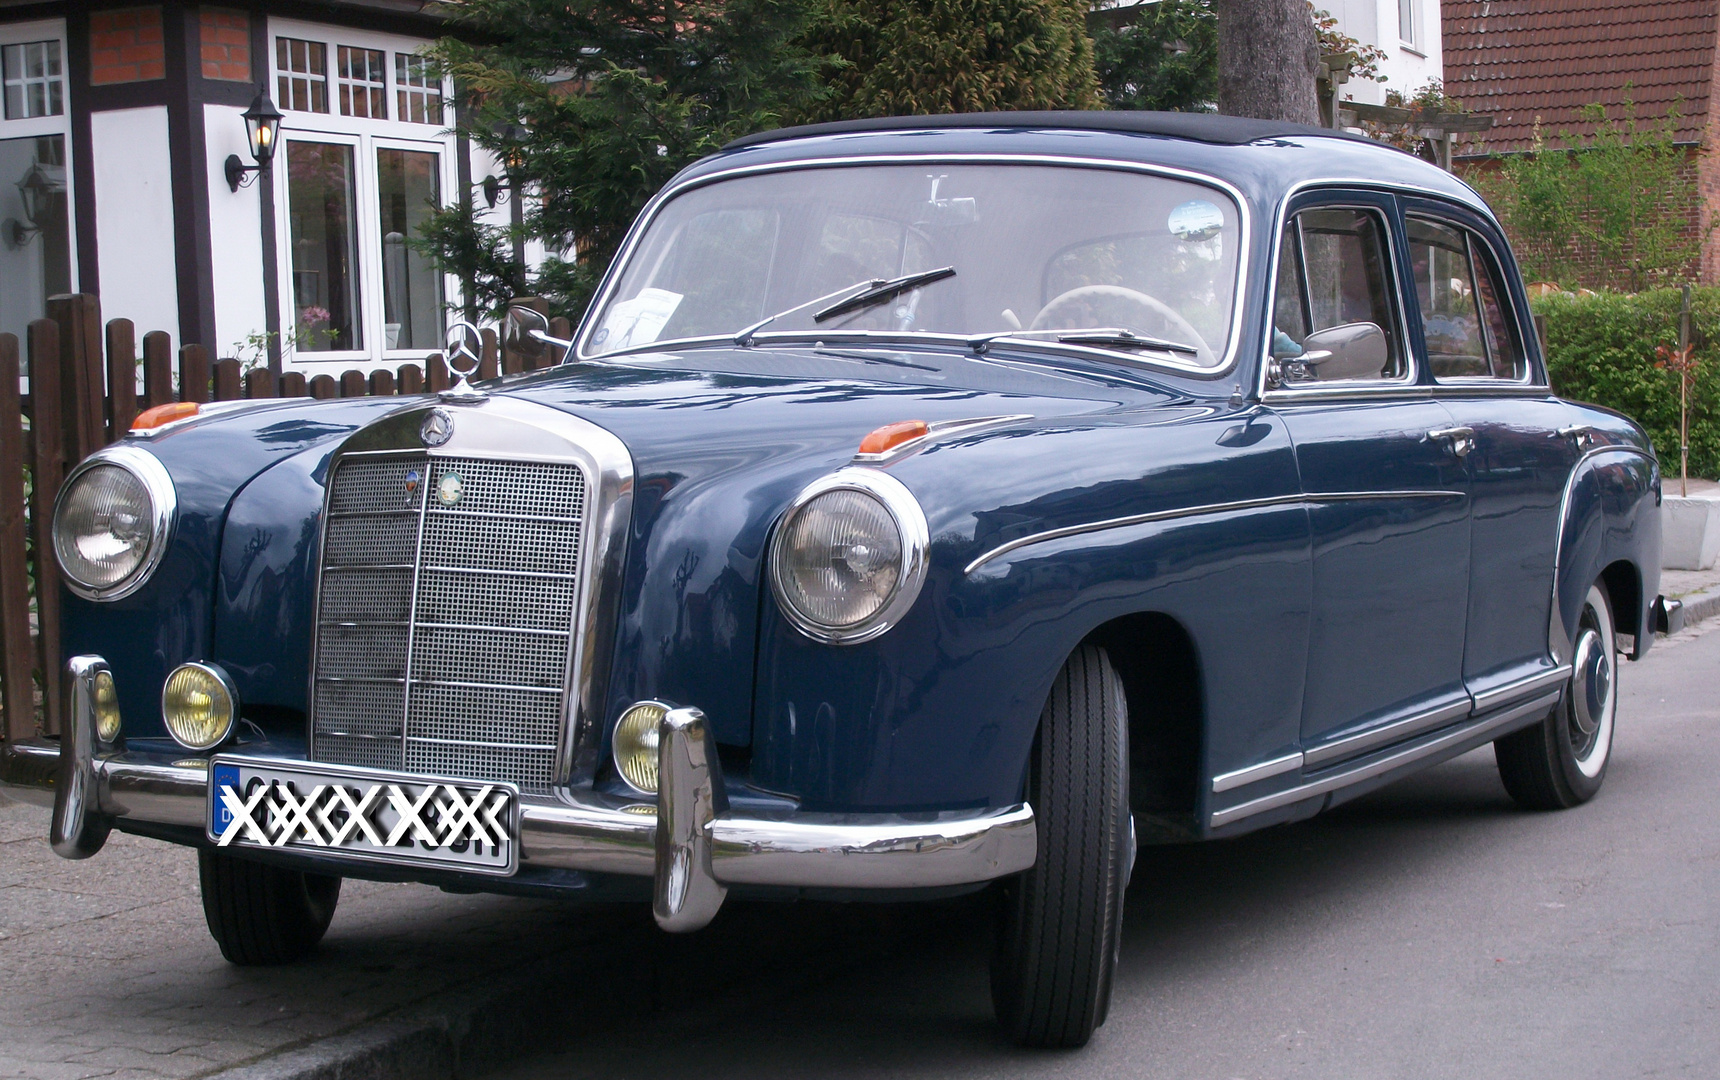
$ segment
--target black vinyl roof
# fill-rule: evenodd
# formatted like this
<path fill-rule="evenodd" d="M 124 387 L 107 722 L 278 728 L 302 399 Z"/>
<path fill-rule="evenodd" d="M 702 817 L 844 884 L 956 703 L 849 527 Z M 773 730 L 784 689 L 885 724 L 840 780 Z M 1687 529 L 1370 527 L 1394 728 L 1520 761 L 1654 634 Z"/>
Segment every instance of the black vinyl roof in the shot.
<path fill-rule="evenodd" d="M 1222 145 L 1240 145 L 1281 136 L 1316 136 L 1357 140 L 1376 145 L 1383 145 L 1350 132 L 1287 122 L 1198 113 L 1087 110 L 960 113 L 929 116 L 900 116 L 805 125 L 755 133 L 728 143 L 724 151 L 798 138 L 868 132 L 976 128 L 1075 129 L 1164 136 Z"/>

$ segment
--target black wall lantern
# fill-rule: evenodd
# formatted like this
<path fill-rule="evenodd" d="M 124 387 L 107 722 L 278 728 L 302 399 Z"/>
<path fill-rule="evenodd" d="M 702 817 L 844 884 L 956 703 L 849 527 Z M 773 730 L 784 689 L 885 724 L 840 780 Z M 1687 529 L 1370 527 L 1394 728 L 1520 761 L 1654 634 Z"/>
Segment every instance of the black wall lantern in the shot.
<path fill-rule="evenodd" d="M 8 218 L 0 227 L 7 247 L 21 248 L 37 235 L 48 214 L 51 197 L 65 192 L 63 170 L 51 168 L 38 161 L 31 165 L 17 185 L 26 222 Z"/>
<path fill-rule="evenodd" d="M 232 191 L 237 192 L 241 186 L 248 186 L 248 177 L 269 170 L 275 151 L 282 115 L 269 97 L 265 88 L 260 88 L 257 96 L 242 116 L 246 124 L 250 151 L 257 164 L 246 166 L 238 155 L 230 155 L 225 161 L 225 175 Z"/>
<path fill-rule="evenodd" d="M 506 179 L 492 175 L 485 178 L 480 185 L 488 208 L 494 209 L 517 184 L 510 173 L 521 163 L 522 155 L 517 147 L 528 137 L 528 131 L 516 125 L 509 124 L 497 128 L 494 133 L 507 148 L 502 151 L 501 162 L 507 175 Z"/>

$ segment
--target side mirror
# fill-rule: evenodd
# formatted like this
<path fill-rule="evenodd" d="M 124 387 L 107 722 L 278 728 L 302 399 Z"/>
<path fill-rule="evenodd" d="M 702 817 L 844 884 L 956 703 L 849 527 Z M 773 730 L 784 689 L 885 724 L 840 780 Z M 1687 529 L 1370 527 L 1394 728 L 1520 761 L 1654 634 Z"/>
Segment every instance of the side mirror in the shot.
<path fill-rule="evenodd" d="M 512 306 L 508 308 L 504 329 L 504 339 L 510 349 L 528 352 L 536 352 L 541 341 L 547 339 L 550 327 L 547 317 L 533 308 L 522 306 Z"/>
<path fill-rule="evenodd" d="M 1310 370 L 1318 381 L 1324 382 L 1380 378 L 1390 358 L 1389 344 L 1381 327 L 1371 322 L 1355 322 L 1326 328 L 1308 335 L 1302 343 L 1303 353 L 1296 359 Z"/>

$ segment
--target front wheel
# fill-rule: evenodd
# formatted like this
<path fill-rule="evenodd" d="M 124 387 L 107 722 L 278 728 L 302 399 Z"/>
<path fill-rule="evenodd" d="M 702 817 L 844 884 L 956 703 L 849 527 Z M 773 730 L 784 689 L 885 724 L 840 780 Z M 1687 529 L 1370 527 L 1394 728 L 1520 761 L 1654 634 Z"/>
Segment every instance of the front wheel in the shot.
<path fill-rule="evenodd" d="M 1592 798 L 1600 790 L 1610 758 L 1617 710 L 1616 662 L 1617 650 L 1609 599 L 1599 582 L 1589 589 L 1579 621 L 1573 651 L 1573 671 L 1562 700 L 1544 722 L 1494 741 L 1495 754 L 1502 781 L 1513 799 L 1525 809 L 1550 810 L 1574 807 Z"/>
<path fill-rule="evenodd" d="M 306 873 L 254 862 L 216 851 L 199 851 L 199 876 L 206 922 L 225 959 L 238 966 L 264 966 L 290 963 L 308 956 L 324 936 L 337 905 L 341 883 L 340 877 Z"/>
<path fill-rule="evenodd" d="M 1034 867 L 1004 886 L 992 972 L 992 996 L 999 1023 L 1018 1044 L 1034 1047 L 1080 1047 L 1105 1020 L 1120 941 L 1124 893 L 1134 851 L 1128 796 L 1128 718 L 1122 685 L 1103 648 L 1084 646 L 1070 658 L 1056 680 L 1042 715 L 1030 773 L 1028 797 L 1036 816 L 1038 851 Z"/>

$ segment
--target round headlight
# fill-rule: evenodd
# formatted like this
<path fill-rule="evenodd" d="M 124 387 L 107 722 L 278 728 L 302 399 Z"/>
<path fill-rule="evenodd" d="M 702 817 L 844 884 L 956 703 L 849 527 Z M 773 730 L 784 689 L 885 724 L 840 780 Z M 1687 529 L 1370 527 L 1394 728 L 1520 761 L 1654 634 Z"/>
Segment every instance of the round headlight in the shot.
<path fill-rule="evenodd" d="M 819 640 L 835 643 L 862 642 L 883 633 L 911 606 L 924 579 L 928 529 L 922 509 L 906 487 L 887 474 L 873 469 L 845 469 L 817 481 L 798 496 L 779 525 L 772 547 L 771 576 L 774 591 L 784 612 L 800 630 Z"/>
<path fill-rule="evenodd" d="M 236 695 L 230 681 L 223 671 L 211 664 L 185 663 L 171 672 L 163 687 L 162 710 L 164 723 L 174 740 L 188 749 L 202 751 L 218 745 L 231 735 L 238 711 Z"/>
<path fill-rule="evenodd" d="M 155 456 L 138 448 L 121 446 L 102 451 L 77 467 L 66 481 L 56 501 L 53 528 L 53 547 L 69 588 L 86 599 L 111 600 L 128 594 L 141 586 L 164 552 L 176 502 L 171 478 Z"/>
<path fill-rule="evenodd" d="M 640 792 L 654 795 L 659 787 L 659 725 L 668 710 L 666 706 L 653 702 L 641 702 L 629 708 L 618 722 L 612 741 L 617 768 L 627 783 Z"/>

